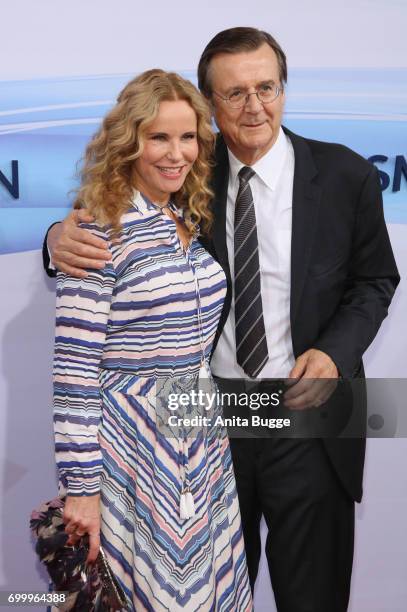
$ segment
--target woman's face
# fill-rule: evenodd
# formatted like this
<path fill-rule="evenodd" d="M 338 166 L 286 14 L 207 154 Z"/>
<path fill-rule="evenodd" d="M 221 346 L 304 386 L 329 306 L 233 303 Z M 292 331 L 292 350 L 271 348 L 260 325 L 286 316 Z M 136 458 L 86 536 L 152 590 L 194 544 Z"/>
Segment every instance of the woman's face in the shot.
<path fill-rule="evenodd" d="M 174 101 L 164 101 L 160 103 L 157 117 L 147 129 L 144 135 L 144 149 L 142 155 L 135 161 L 134 170 L 134 176 L 137 189 L 157 204 L 164 204 L 168 202 L 170 194 L 178 191 L 182 186 L 188 173 L 198 156 L 197 123 L 197 117 L 195 112 L 185 100 L 178 100 Z"/>

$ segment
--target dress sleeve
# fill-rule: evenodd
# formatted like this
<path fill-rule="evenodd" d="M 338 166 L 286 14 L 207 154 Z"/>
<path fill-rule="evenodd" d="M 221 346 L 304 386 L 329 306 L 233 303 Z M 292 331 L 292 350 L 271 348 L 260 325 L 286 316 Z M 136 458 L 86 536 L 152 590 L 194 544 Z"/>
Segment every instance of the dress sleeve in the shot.
<path fill-rule="evenodd" d="M 103 270 L 89 270 L 87 278 L 79 279 L 61 273 L 57 274 L 56 325 L 53 382 L 54 426 L 56 459 L 61 482 L 66 489 L 68 495 L 77 496 L 93 495 L 99 493 L 102 462 L 101 452 L 98 437 L 98 431 L 101 414 L 101 404 L 99 380 L 100 365 L 106 336 L 112 293 L 115 282 L 115 273 L 112 263 L 108 262 Z M 106 235 L 92 226 L 85 226 L 98 236 L 107 240 Z"/>

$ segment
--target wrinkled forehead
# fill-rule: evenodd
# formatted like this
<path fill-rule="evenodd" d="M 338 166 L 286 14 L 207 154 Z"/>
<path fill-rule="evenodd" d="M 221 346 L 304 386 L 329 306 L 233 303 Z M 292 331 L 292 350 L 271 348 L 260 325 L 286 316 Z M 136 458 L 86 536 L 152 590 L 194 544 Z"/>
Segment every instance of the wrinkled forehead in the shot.
<path fill-rule="evenodd" d="M 271 80 L 279 84 L 279 66 L 277 57 L 274 51 L 269 45 L 265 44 L 258 49 L 253 51 L 234 53 L 220 53 L 213 57 L 208 68 L 208 75 L 211 86 L 214 90 L 221 88 L 223 90 L 237 85 L 244 86 L 250 86 L 261 82 Z"/>

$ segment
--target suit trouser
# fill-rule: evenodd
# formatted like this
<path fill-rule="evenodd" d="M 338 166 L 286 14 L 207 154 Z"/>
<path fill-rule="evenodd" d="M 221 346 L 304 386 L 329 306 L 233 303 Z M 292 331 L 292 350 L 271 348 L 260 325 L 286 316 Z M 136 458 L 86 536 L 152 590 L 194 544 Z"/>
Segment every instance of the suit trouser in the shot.
<path fill-rule="evenodd" d="M 263 515 L 268 528 L 266 544 L 266 554 L 278 612 L 345 612 L 348 604 L 353 557 L 354 531 L 354 503 L 342 486 L 319 439 L 255 438 L 231 438 L 230 441 L 238 492 L 250 582 L 253 591 L 261 554 L 260 521 Z"/>

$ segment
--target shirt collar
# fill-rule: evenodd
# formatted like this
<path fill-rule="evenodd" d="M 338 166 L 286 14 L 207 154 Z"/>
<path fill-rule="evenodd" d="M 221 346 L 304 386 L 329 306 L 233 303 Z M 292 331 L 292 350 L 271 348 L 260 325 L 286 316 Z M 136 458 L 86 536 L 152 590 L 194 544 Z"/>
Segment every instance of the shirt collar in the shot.
<path fill-rule="evenodd" d="M 287 137 L 284 133 L 281 127 L 276 141 L 269 151 L 256 162 L 252 167 L 256 174 L 263 182 L 269 188 L 274 191 L 276 187 L 285 163 L 288 150 L 288 144 Z M 228 149 L 230 172 L 230 178 L 232 184 L 238 180 L 238 174 L 241 168 L 245 165 Z"/>
<path fill-rule="evenodd" d="M 136 190 L 135 190 L 133 195 L 132 204 L 135 209 L 139 212 L 147 212 L 160 213 L 160 206 L 151 201 L 147 196 Z M 174 203 L 170 199 L 168 206 L 173 212 L 180 213 Z"/>

